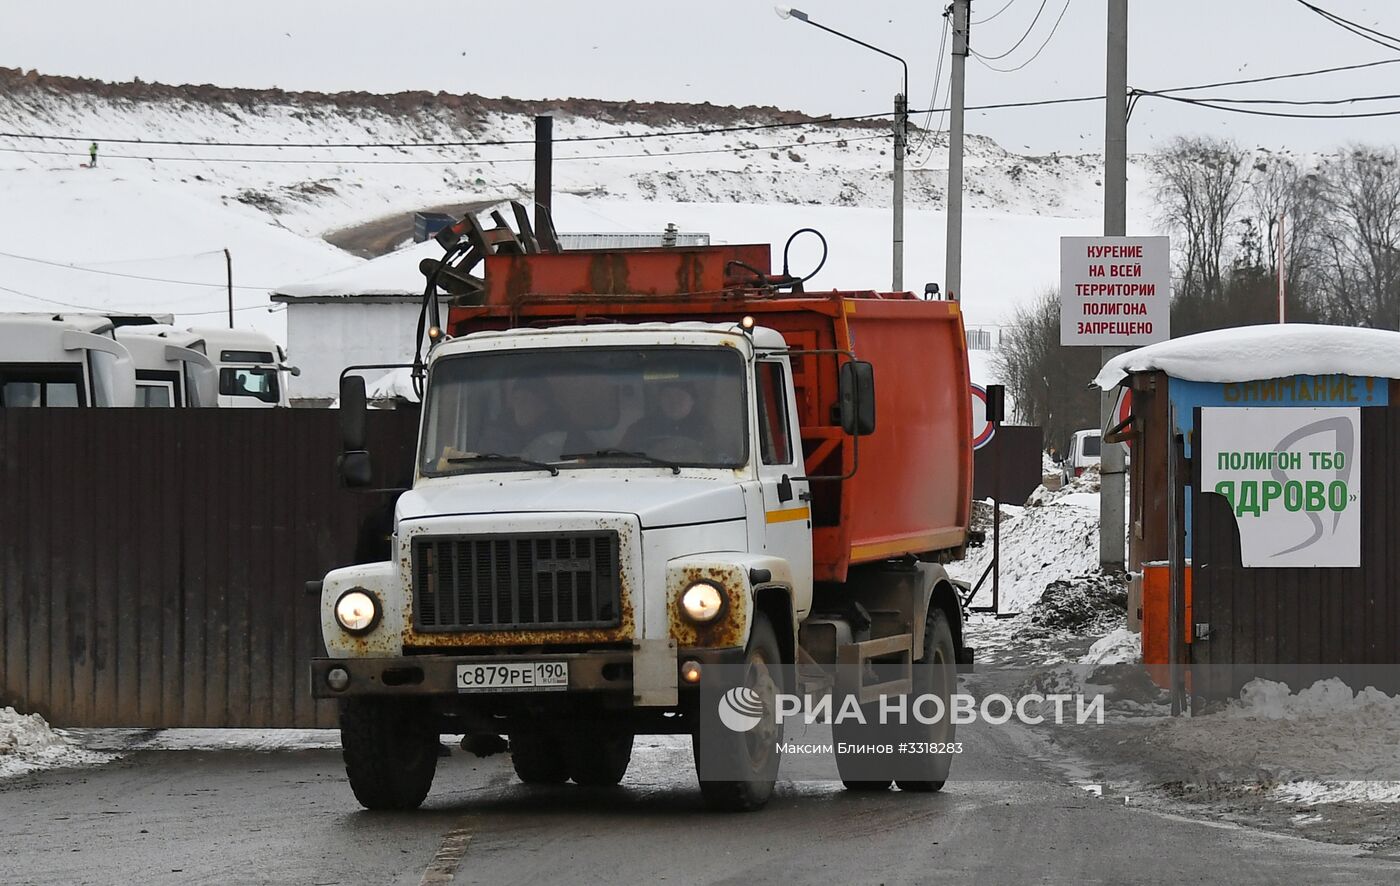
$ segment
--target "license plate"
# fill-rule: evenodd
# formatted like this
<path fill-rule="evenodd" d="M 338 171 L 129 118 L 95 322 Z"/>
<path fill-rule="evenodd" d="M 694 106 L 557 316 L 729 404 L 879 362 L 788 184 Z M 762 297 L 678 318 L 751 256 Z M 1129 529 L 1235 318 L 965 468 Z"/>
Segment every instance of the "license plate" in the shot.
<path fill-rule="evenodd" d="M 568 663 L 563 661 L 536 661 L 532 662 L 490 662 L 475 664 L 458 664 L 457 669 L 457 687 L 459 692 L 549 691 L 568 689 Z"/>

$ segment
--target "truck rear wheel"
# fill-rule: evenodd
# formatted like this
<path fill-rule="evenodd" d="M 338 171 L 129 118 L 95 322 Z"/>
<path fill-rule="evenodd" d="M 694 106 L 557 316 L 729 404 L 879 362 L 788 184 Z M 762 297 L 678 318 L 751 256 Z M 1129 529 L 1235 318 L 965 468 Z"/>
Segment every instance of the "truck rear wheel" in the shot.
<path fill-rule="evenodd" d="M 420 806 L 430 789 L 435 773 L 439 751 L 439 735 L 432 715 L 426 704 L 416 701 L 365 699 L 348 699 L 341 702 L 339 719 L 344 762 L 352 791 L 361 805 L 370 810 L 410 810 Z"/>
<path fill-rule="evenodd" d="M 951 628 L 946 614 L 939 608 L 931 607 L 926 625 L 923 661 L 914 665 L 913 696 L 930 695 L 941 698 L 945 715 L 937 723 L 927 724 L 911 721 L 906 740 L 917 744 L 945 745 L 954 743 L 956 726 L 952 719 L 952 697 L 957 685 L 955 650 Z M 917 761 L 901 764 L 901 769 L 914 777 L 897 780 L 900 790 L 915 792 L 935 792 L 941 790 L 947 779 L 953 757 L 952 753 L 922 755 Z"/>
<path fill-rule="evenodd" d="M 693 735 L 693 749 L 701 790 L 706 806 L 715 811 L 749 811 L 762 808 L 771 797 L 780 761 L 779 743 L 782 739 L 782 725 L 777 718 L 777 695 L 783 691 L 783 667 L 776 634 L 767 617 L 761 612 L 755 614 L 745 660 L 742 687 L 756 694 L 762 705 L 762 714 L 757 724 L 744 732 L 734 731 L 722 723 L 717 709 L 700 711 L 701 722 Z"/>
<path fill-rule="evenodd" d="M 569 775 L 575 783 L 582 786 L 605 787 L 617 785 L 621 782 L 629 766 L 634 740 L 634 735 L 591 735 L 572 738 L 563 743 Z"/>
<path fill-rule="evenodd" d="M 549 734 L 534 732 L 524 733 L 511 733 L 509 745 L 513 768 L 520 779 L 524 784 L 561 784 L 568 780 L 570 774 L 565 757 L 559 744 Z"/>
<path fill-rule="evenodd" d="M 879 772 L 889 772 L 890 757 L 868 752 L 840 752 L 842 746 L 876 744 L 887 739 L 887 735 L 878 723 L 879 711 L 875 704 L 862 705 L 863 724 L 849 719 L 833 723 L 832 730 L 835 743 L 834 754 L 838 772 L 846 790 L 861 792 L 874 792 L 888 790 L 893 782 L 890 777 L 879 778 Z"/>

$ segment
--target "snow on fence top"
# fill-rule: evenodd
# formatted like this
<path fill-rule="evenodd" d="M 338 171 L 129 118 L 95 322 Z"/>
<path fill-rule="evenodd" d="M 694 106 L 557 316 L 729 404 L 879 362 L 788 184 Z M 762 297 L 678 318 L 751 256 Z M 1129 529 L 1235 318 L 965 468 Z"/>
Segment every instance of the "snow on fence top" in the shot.
<path fill-rule="evenodd" d="M 1400 332 L 1362 328 L 1307 324 L 1270 324 L 1216 330 L 1178 338 L 1145 347 L 1115 357 L 1105 365 L 1093 383 L 1106 391 L 1118 385 L 1129 373 L 1161 370 L 1171 377 L 1192 381 L 1225 383 L 1285 377 L 1295 375 L 1344 375 L 1400 379 Z"/>

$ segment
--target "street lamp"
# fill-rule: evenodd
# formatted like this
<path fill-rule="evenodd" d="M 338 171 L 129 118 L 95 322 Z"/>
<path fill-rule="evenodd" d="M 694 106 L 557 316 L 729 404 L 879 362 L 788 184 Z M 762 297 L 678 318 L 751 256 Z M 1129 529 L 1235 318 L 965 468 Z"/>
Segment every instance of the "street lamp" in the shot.
<path fill-rule="evenodd" d="M 798 9 L 775 5 L 775 12 L 782 20 L 795 19 L 897 61 L 903 66 L 902 91 L 896 95 L 893 124 L 895 141 L 894 149 L 893 210 L 893 253 L 892 290 L 903 291 L 903 269 L 904 163 L 908 115 L 907 106 L 908 84 L 908 67 L 904 59 L 892 53 L 814 21 L 804 12 Z"/>

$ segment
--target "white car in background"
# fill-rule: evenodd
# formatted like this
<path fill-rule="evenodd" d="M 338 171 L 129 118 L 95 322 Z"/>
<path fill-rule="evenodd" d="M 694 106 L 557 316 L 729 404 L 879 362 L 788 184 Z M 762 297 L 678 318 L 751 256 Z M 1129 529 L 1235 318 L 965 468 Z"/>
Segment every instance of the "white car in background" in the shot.
<path fill-rule="evenodd" d="M 1073 432 L 1062 465 L 1064 482 L 1068 483 L 1077 477 L 1081 476 L 1088 467 L 1100 465 L 1101 459 L 1101 431 L 1097 429 L 1087 429 Z"/>

